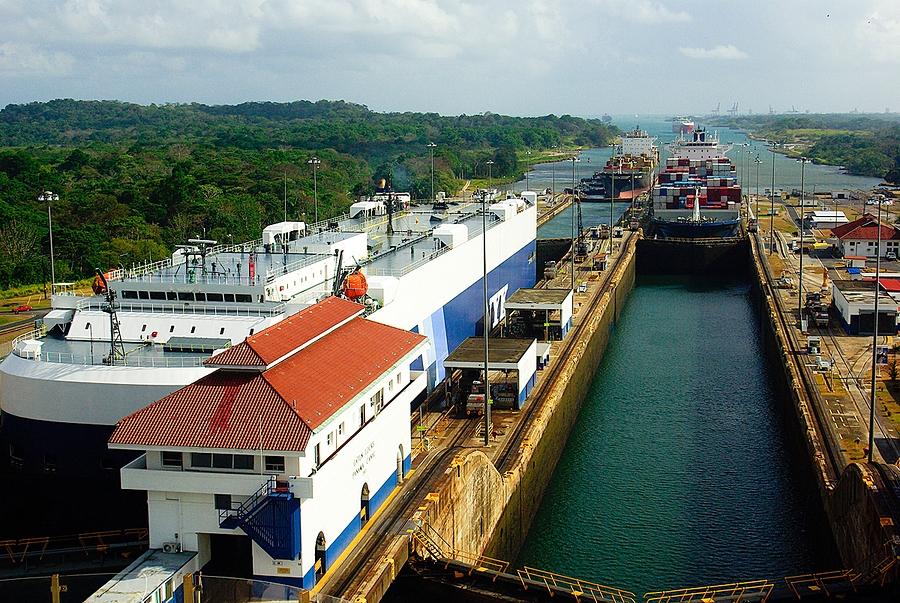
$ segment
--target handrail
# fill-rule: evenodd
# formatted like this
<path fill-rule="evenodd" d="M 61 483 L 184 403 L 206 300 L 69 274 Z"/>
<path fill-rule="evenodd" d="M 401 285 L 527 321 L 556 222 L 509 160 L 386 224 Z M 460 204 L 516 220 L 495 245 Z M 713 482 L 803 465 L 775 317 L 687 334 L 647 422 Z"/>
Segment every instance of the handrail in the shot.
<path fill-rule="evenodd" d="M 590 594 L 595 601 L 600 600 L 618 603 L 635 603 L 634 593 L 626 590 L 608 586 L 542 570 L 526 567 L 516 570 L 523 587 L 527 590 L 526 580 L 533 582 L 541 582 L 545 585 L 552 596 L 554 588 L 560 590 L 565 590 L 573 594 L 577 597 L 584 594 Z"/>
<path fill-rule="evenodd" d="M 17 351 L 17 347 L 20 342 L 28 340 L 37 340 L 46 336 L 47 331 L 46 326 L 43 325 L 39 327 L 15 338 L 12 343 L 12 350 L 16 355 L 20 355 Z"/>
<path fill-rule="evenodd" d="M 245 501 L 239 505 L 224 509 L 219 510 L 219 520 L 220 524 L 224 523 L 226 520 L 234 518 L 240 520 L 247 516 L 259 503 L 263 499 L 267 497 L 275 491 L 276 485 L 275 476 L 270 476 L 260 488 Z"/>
<path fill-rule="evenodd" d="M 698 602 L 709 603 L 718 599 L 732 603 L 750 599 L 764 603 L 775 586 L 766 579 L 734 583 L 661 591 L 649 592 L 644 595 L 645 603 L 671 603 L 675 601 L 682 603 Z"/>
<path fill-rule="evenodd" d="M 836 571 L 790 576 L 783 578 L 787 584 L 799 599 L 802 597 L 802 593 L 797 589 L 805 587 L 809 589 L 812 595 L 821 594 L 817 591 L 825 592 L 826 596 L 830 596 L 827 586 L 829 584 L 848 584 L 856 591 L 855 581 L 860 577 L 860 574 L 854 572 L 854 570 L 836 570 Z"/>

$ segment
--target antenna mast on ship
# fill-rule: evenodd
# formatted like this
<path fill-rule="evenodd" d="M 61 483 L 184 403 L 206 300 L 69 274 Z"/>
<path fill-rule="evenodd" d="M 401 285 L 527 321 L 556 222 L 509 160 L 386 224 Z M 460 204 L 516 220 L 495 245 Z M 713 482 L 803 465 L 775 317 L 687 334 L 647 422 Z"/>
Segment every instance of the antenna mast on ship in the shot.
<path fill-rule="evenodd" d="M 102 271 L 97 267 L 96 272 L 98 277 L 101 281 L 106 300 L 102 306 L 102 310 L 110 315 L 110 351 L 109 355 L 103 358 L 103 363 L 112 366 L 116 365 L 125 360 L 125 353 L 124 346 L 121 335 L 120 325 L 116 313 L 116 292 L 110 288 L 106 279 Z"/>

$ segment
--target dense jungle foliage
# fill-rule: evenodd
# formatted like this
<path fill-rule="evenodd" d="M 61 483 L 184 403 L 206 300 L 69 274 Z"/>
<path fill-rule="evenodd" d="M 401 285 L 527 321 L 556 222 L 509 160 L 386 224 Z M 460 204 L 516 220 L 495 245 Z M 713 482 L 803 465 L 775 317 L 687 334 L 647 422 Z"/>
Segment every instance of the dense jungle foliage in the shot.
<path fill-rule="evenodd" d="M 258 102 L 229 106 L 193 104 L 145 106 L 114 101 L 81 101 L 69 100 L 6 106 L 0 113 L 0 287 L 49 281 L 48 205 L 37 199 L 44 189 L 60 195 L 52 205 L 56 281 L 90 276 L 94 269 L 162 259 L 187 238 L 199 235 L 225 242 L 256 239 L 265 225 L 287 218 L 313 222 L 317 204 L 319 219 L 340 214 L 359 198 L 372 192 L 381 179 L 423 201 L 431 195 L 431 154 L 434 150 L 434 191 L 457 192 L 468 178 L 511 179 L 523 173 L 518 156 L 525 151 L 607 145 L 618 131 L 598 121 L 565 116 L 522 118 L 490 114 L 446 117 L 431 113 L 375 113 L 360 105 L 339 101 Z M 321 161 L 314 178 L 312 157 Z"/>
<path fill-rule="evenodd" d="M 752 131 L 755 138 L 775 141 L 793 146 L 789 154 L 793 156 L 806 156 L 818 163 L 844 166 L 850 174 L 884 178 L 888 182 L 900 184 L 900 118 L 897 114 L 841 115 L 804 115 L 744 116 L 726 120 L 721 124 Z"/>

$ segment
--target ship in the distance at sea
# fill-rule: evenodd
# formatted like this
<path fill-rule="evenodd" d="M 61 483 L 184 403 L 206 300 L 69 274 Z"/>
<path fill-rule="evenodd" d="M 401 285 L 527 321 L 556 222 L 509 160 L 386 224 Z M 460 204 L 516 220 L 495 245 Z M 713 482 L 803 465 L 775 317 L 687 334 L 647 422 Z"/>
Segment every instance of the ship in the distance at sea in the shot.
<path fill-rule="evenodd" d="M 659 162 L 659 151 L 655 144 L 656 138 L 637 128 L 621 136 L 612 155 L 602 170 L 597 171 L 592 177 L 581 180 L 582 201 L 594 201 L 616 199 L 622 197 L 631 198 L 649 189 L 654 184 Z M 603 191 L 603 197 L 596 196 L 599 191 Z"/>

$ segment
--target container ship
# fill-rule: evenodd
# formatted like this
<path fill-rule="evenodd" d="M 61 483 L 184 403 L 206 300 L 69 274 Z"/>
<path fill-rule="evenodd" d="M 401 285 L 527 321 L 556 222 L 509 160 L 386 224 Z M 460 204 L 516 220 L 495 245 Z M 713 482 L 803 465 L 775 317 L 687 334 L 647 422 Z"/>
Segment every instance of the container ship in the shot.
<path fill-rule="evenodd" d="M 428 336 L 428 344 L 412 367 L 425 375 L 430 390 L 444 378 L 443 359 L 465 339 L 483 329 L 482 274 L 483 240 L 486 236 L 491 327 L 503 319 L 506 296 L 535 284 L 536 194 L 526 191 L 520 198 L 454 203 L 436 224 L 431 207 L 411 207 L 405 194 L 386 194 L 354 204 L 347 215 L 318 223 L 284 222 L 267 227 L 259 240 L 225 246 L 211 240 L 191 240 L 165 261 L 98 274 L 94 295 L 85 296 L 63 291 L 52 296 L 52 309 L 37 330 L 15 340 L 12 352 L 0 364 L 0 396 L 3 400 L 0 462 L 14 471 L 63 475 L 109 475 L 134 458 L 133 452 L 107 449 L 107 440 L 118 421 L 212 372 L 204 361 L 339 291 L 349 273 L 365 276 L 368 290 L 352 298 L 366 306 L 369 320 Z"/>
<path fill-rule="evenodd" d="M 659 162 L 659 151 L 655 143 L 656 139 L 640 129 L 636 128 L 621 137 L 615 151 L 602 170 L 598 171 L 591 178 L 582 180 L 582 200 L 588 201 L 609 200 L 624 197 L 631 198 L 650 189 L 654 184 Z M 604 196 L 598 198 L 597 193 L 602 189 Z"/>
<path fill-rule="evenodd" d="M 672 121 L 672 132 L 677 135 L 682 136 L 686 136 L 692 134 L 695 128 L 695 123 L 690 118 L 684 117 L 675 117 Z"/>
<path fill-rule="evenodd" d="M 659 177 L 659 183 L 652 189 L 651 200 L 652 215 L 648 233 L 649 237 L 688 239 L 729 238 L 739 236 L 741 229 L 741 188 L 735 177 L 735 167 L 725 155 L 731 146 L 721 144 L 716 136 L 701 129 L 692 133 L 691 139 L 683 138 L 675 141 L 669 149 L 672 153 Z"/>

